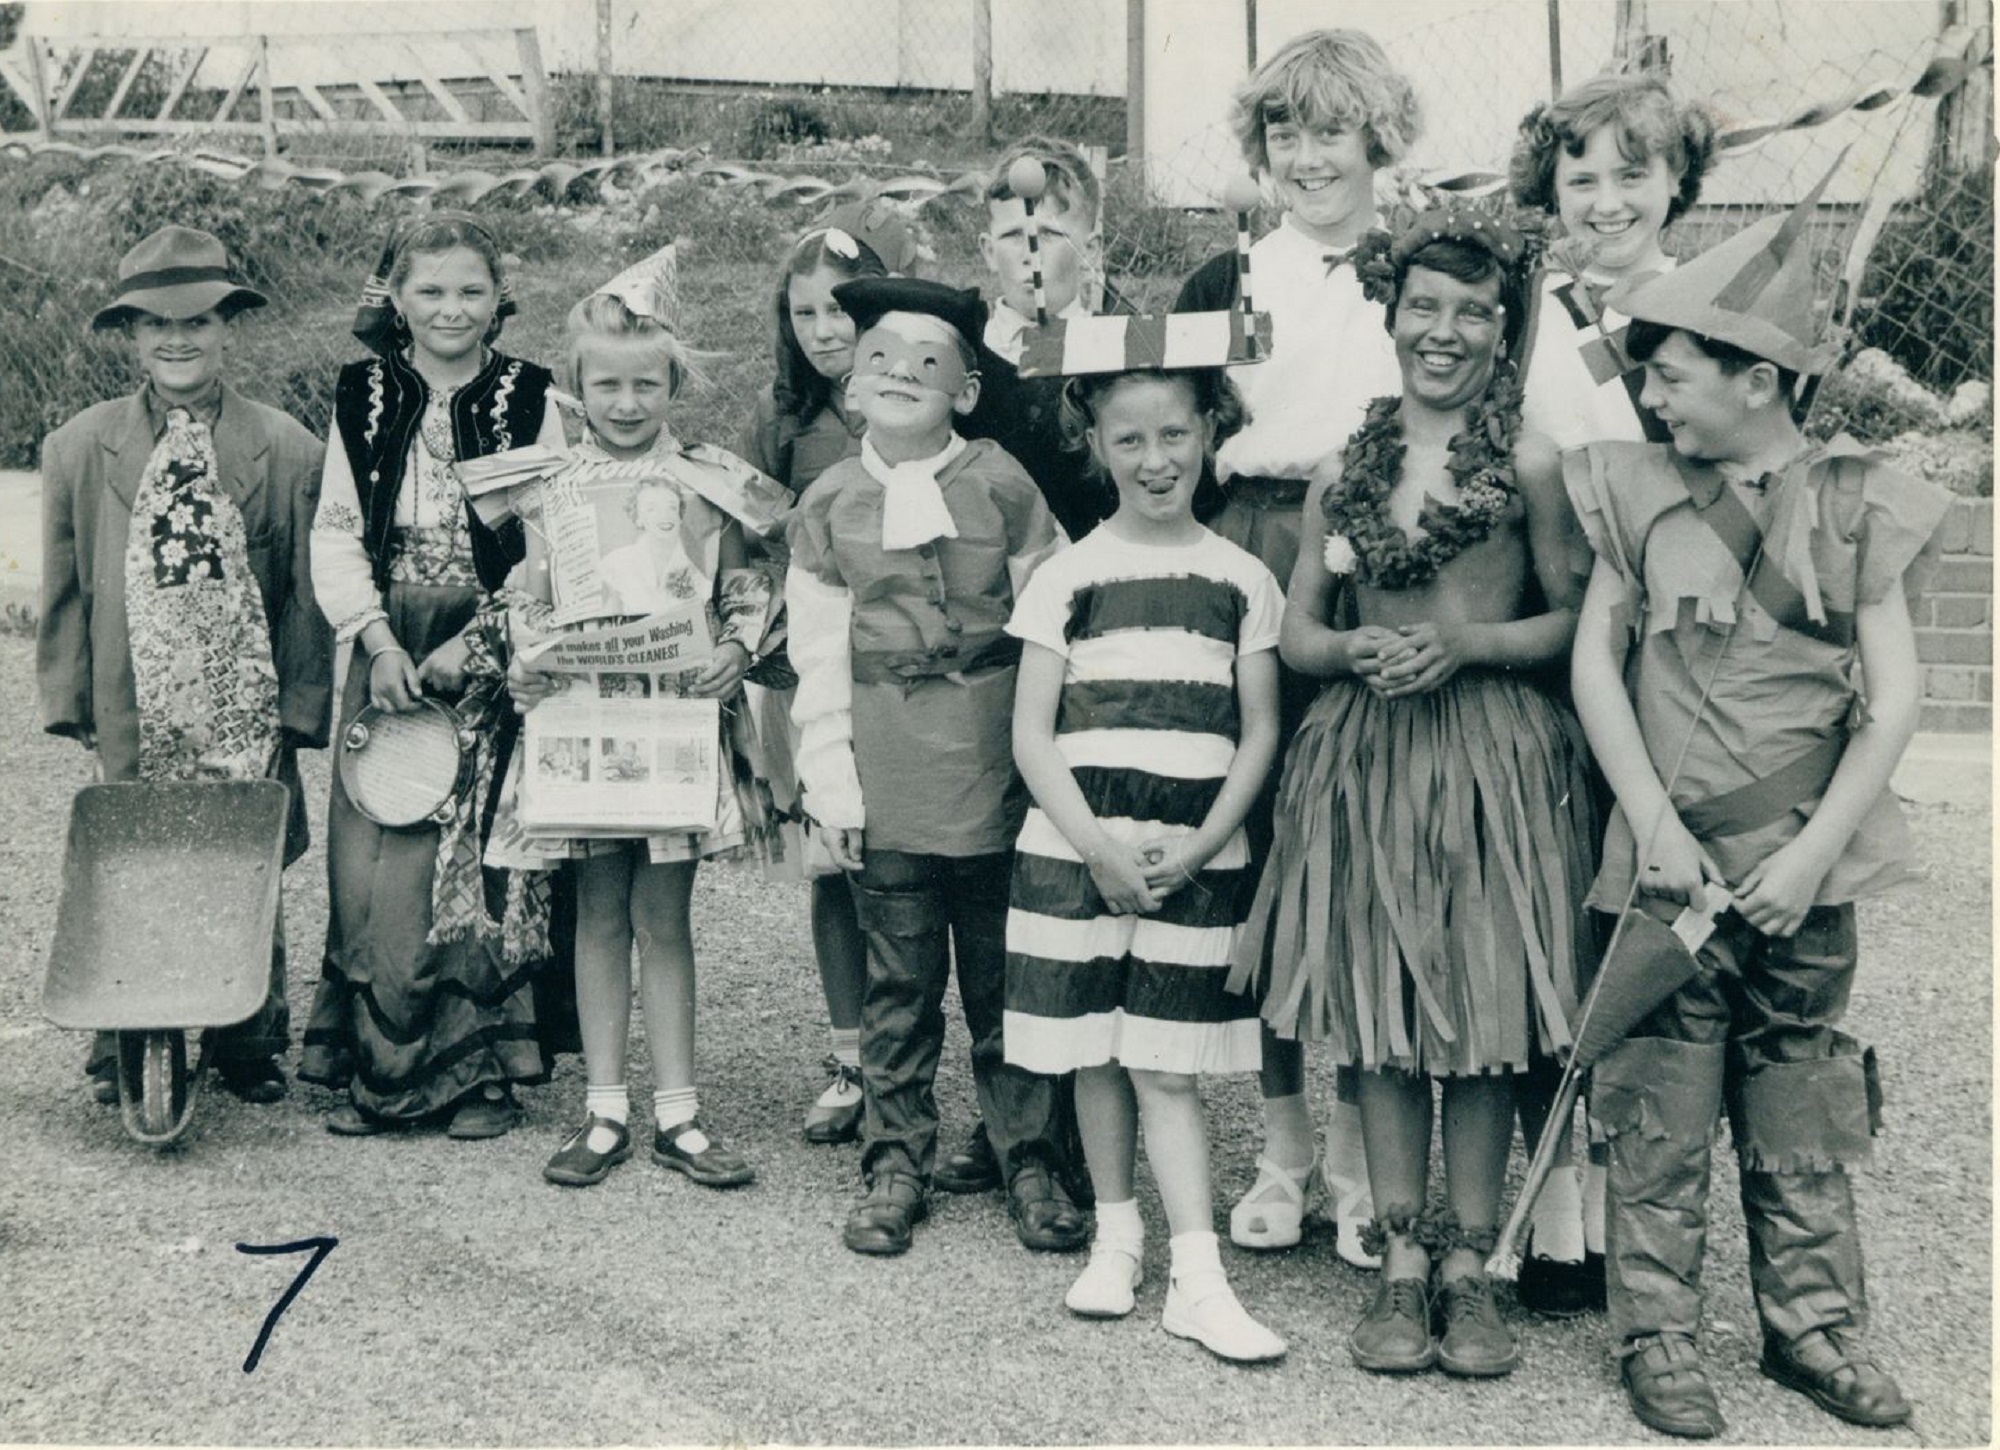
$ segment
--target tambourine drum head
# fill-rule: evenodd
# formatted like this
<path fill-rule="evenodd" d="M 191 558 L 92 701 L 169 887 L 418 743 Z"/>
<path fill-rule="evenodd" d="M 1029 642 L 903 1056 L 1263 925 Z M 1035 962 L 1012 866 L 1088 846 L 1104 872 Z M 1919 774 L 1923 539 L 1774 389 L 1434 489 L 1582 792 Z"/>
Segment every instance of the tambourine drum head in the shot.
<path fill-rule="evenodd" d="M 382 826 L 404 827 L 426 822 L 453 796 L 460 782 L 462 759 L 457 721 L 443 708 L 430 703 L 422 710 L 406 715 L 366 708 L 341 739 L 339 770 L 349 798 L 362 815 Z"/>

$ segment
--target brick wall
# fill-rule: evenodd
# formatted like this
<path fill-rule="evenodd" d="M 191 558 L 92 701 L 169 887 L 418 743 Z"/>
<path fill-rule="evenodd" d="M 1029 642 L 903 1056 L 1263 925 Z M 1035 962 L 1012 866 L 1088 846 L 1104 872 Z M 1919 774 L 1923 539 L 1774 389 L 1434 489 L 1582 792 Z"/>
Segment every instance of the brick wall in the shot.
<path fill-rule="evenodd" d="M 1922 665 L 1923 705 L 1920 729 L 1931 731 L 1988 731 L 1992 728 L 1994 500 L 1962 498 L 1955 502 L 1944 525 L 1944 559 L 1916 616 L 1918 657 Z"/>

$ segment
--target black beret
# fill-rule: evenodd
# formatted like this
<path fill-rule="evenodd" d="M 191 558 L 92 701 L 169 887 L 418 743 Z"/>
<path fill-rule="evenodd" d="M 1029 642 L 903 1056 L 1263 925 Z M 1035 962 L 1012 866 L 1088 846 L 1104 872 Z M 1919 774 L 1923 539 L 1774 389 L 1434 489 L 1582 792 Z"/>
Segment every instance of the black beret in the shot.
<path fill-rule="evenodd" d="M 840 283 L 832 289 L 833 296 L 862 332 L 873 326 L 888 312 L 906 312 L 934 316 L 956 330 L 968 346 L 977 347 L 983 335 L 988 309 L 975 289 L 960 289 L 930 280 L 896 277 L 864 277 Z"/>

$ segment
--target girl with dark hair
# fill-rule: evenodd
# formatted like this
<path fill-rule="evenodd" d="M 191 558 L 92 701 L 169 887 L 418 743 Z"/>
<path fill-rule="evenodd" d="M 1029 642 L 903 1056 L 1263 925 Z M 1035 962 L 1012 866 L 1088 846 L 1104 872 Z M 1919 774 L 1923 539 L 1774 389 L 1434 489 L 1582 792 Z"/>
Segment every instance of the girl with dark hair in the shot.
<path fill-rule="evenodd" d="M 1403 382 L 1401 396 L 1375 399 L 1329 480 L 1313 485 L 1286 610 L 1280 656 L 1293 668 L 1328 681 L 1292 743 L 1279 789 L 1275 839 L 1239 949 L 1233 986 L 1262 980 L 1265 1019 L 1282 1035 L 1327 1041 L 1337 1064 L 1359 1069 L 1359 1100 L 1375 1213 L 1365 1238 L 1384 1261 L 1376 1301 L 1349 1338 L 1353 1359 L 1369 1371 L 1505 1375 L 1519 1358 L 1482 1265 L 1493 1245 L 1513 1117 L 1512 1075 L 1567 1043 L 1580 957 L 1589 941 L 1582 903 L 1591 878 L 1589 789 L 1575 723 L 1526 673 L 1568 650 L 1583 558 L 1552 445 L 1520 430 L 1518 386 L 1507 358 L 1519 331 L 1520 236 L 1476 213 L 1445 210 L 1421 215 L 1400 238 L 1373 233 L 1356 264 L 1371 293 L 1385 303 Z M 1427 1208 L 1434 1078 L 1442 1084 L 1446 1212 Z M 1355 628 L 1341 628 L 1343 591 L 1350 591 Z M 1550 605 L 1529 616 L 1531 584 Z"/>
<path fill-rule="evenodd" d="M 1520 206 L 1558 219 L 1563 238 L 1549 249 L 1541 276 L 1523 410 L 1526 426 L 1567 450 L 1596 441 L 1663 441 L 1668 435 L 1657 416 L 1639 404 L 1645 373 L 1634 357 L 1625 318 L 1606 303 L 1613 286 L 1673 269 L 1663 235 L 1695 203 L 1712 160 L 1713 126 L 1705 110 L 1679 99 L 1657 75 L 1599 76 L 1571 88 L 1552 104 L 1537 106 L 1523 119 L 1511 163 L 1514 198 Z M 1539 1312 L 1564 1316 L 1604 1306 L 1604 1153 L 1601 1136 L 1593 1127 L 1590 1163 L 1579 1177 L 1565 1133 L 1547 1186 L 1536 1202 L 1532 1232 L 1517 1288 L 1520 1303 Z M 1554 1091 L 1554 1073 L 1545 1070 L 1523 1077 L 1519 1097 L 1523 1137 L 1532 1145 L 1541 1135 Z"/>
<path fill-rule="evenodd" d="M 1712 160 L 1714 126 L 1702 107 L 1679 100 L 1660 78 L 1644 74 L 1601 76 L 1572 88 L 1551 105 L 1538 105 L 1523 119 L 1510 167 L 1516 203 L 1558 219 L 1563 235 L 1540 279 L 1541 299 L 1523 410 L 1528 426 L 1566 449 L 1595 441 L 1664 441 L 1663 425 L 1637 402 L 1644 374 L 1624 349 L 1625 318 L 1606 308 L 1604 299 L 1614 285 L 1669 271 L 1675 264 L 1663 241 L 1665 231 L 1695 203 Z"/>
<path fill-rule="evenodd" d="M 519 520 L 489 529 L 471 508 L 456 468 L 461 461 L 537 442 L 562 450 L 562 427 L 546 399 L 550 373 L 491 348 L 513 306 L 494 236 L 473 216 L 439 212 L 395 236 L 365 288 L 353 331 L 379 355 L 341 369 L 335 399 L 336 444 L 328 449 L 311 543 L 314 590 L 338 640 L 355 646 L 339 717 L 343 731 L 365 707 L 414 712 L 429 692 L 450 700 L 475 743 L 474 782 L 447 823 L 389 830 L 361 815 L 334 774 L 329 826 L 330 919 L 322 979 L 305 1036 L 300 1075 L 351 1094 L 327 1120 L 329 1132 L 364 1136 L 446 1113 L 453 1138 L 498 1137 L 519 1122 L 510 1084 L 546 1080 L 550 1066 L 537 1033 L 536 975 L 550 957 L 548 881 L 543 875 L 481 868 L 488 799 L 517 734 L 504 689 L 504 612 L 495 594 L 525 551 Z"/>
<path fill-rule="evenodd" d="M 855 326 L 831 293 L 843 281 L 911 272 L 922 254 L 916 231 L 892 204 L 879 199 L 837 207 L 800 237 L 787 258 L 774 295 L 775 378 L 737 442 L 740 455 L 799 496 L 831 464 L 859 453 L 861 419 L 846 406 L 844 390 L 853 362 Z M 859 1062 L 860 1007 L 867 958 L 848 881 L 808 833 L 801 818 L 789 711 L 792 691 L 774 687 L 782 678 L 762 671 L 746 688 L 757 727 L 759 772 L 785 825 L 783 856 L 811 877 L 813 942 L 829 1015 L 831 1043 L 825 1066 L 830 1083 L 805 1116 L 804 1137 L 825 1145 L 853 1141 L 860 1133 L 863 1106 Z M 780 579 L 786 562 L 781 538 L 761 545 Z"/>

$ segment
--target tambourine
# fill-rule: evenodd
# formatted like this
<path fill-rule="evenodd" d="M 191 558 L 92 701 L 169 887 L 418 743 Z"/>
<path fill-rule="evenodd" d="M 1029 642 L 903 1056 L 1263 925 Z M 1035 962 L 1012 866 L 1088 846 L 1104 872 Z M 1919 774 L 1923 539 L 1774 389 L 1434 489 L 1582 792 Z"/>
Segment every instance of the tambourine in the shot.
<path fill-rule="evenodd" d="M 342 736 L 338 765 L 343 786 L 351 802 L 364 817 L 383 827 L 398 828 L 450 821 L 472 780 L 476 739 L 449 706 L 424 698 L 416 711 L 402 714 L 371 705 L 363 709 Z"/>

